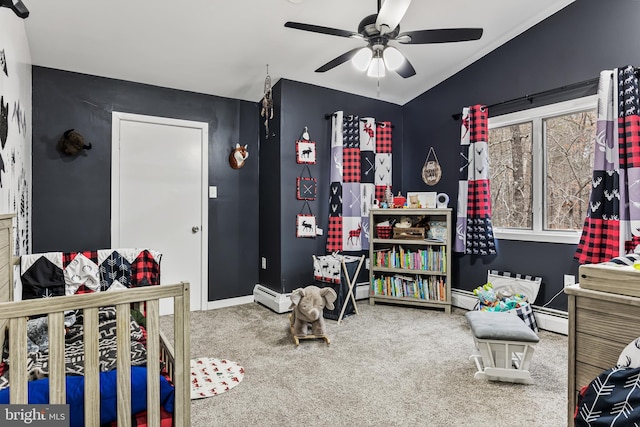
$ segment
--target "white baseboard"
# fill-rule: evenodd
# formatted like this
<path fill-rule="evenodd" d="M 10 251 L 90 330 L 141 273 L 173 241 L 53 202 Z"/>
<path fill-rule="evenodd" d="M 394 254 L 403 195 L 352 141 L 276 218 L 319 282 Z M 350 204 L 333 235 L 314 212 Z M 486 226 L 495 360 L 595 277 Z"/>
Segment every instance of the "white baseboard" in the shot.
<path fill-rule="evenodd" d="M 356 285 L 355 296 L 356 300 L 367 299 L 369 298 L 369 286 L 368 282 L 363 282 L 365 283 L 359 283 Z"/>
<path fill-rule="evenodd" d="M 544 308 L 533 306 L 536 321 L 539 328 L 545 330 L 565 335 L 568 335 L 568 317 L 566 313 L 556 310 L 548 310 Z M 468 310 L 474 309 L 477 303 L 477 298 L 470 292 L 457 289 L 452 289 L 452 304 L 456 307 Z"/>
<path fill-rule="evenodd" d="M 207 302 L 206 310 L 210 310 L 239 305 L 246 304 L 254 302 L 254 296 L 244 296 L 242 297 L 230 298 L 221 300 L 211 301 Z"/>

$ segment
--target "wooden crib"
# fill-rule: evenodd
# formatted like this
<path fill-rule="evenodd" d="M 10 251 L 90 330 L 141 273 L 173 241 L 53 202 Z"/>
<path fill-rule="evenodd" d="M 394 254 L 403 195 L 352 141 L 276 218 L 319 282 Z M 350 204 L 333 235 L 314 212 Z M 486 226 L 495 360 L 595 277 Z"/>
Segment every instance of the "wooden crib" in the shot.
<path fill-rule="evenodd" d="M 173 419 L 173 426 L 188 426 L 190 422 L 190 384 L 189 283 L 142 287 L 108 292 L 101 292 L 18 301 L 12 301 L 12 285 L 0 293 L 0 321 L 0 332 L 6 330 L 9 341 L 9 370 L 10 384 L 9 397 L 12 404 L 28 404 L 27 357 L 27 319 L 36 316 L 48 316 L 49 359 L 49 404 L 66 404 L 65 345 L 65 333 L 64 316 L 67 311 L 82 310 L 84 336 L 84 417 L 86 426 L 100 426 L 100 383 L 98 314 L 100 307 L 115 306 L 116 318 L 117 426 L 132 426 L 130 319 L 132 307 L 143 307 L 146 315 L 146 360 L 159 362 L 146 364 L 147 402 L 147 425 L 154 427 L 160 426 L 160 394 L 161 360 L 165 364 L 168 375 L 175 388 L 174 392 L 175 400 Z M 0 288 L 6 283 L 12 283 L 11 229 L 12 215 L 0 216 L 0 263 Z M 171 343 L 160 330 L 159 317 L 159 300 L 165 298 L 173 299 L 174 311 L 173 321 L 174 339 Z M 2 341 L 6 333 L 0 333 Z"/>

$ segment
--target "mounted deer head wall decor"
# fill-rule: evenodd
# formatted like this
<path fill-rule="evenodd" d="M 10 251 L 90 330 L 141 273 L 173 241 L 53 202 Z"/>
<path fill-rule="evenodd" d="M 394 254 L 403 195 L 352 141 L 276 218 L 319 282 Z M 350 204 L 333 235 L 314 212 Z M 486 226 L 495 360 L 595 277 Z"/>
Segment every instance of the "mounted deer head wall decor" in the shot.
<path fill-rule="evenodd" d="M 238 142 L 235 147 L 230 154 L 229 159 L 230 166 L 234 169 L 239 169 L 244 166 L 244 164 L 249 155 L 249 153 L 247 149 L 247 145 L 241 146 Z"/>
<path fill-rule="evenodd" d="M 75 156 L 79 154 L 84 150 L 88 150 L 92 148 L 92 143 L 85 143 L 85 138 L 81 134 L 77 132 L 73 129 L 69 129 L 62 135 L 57 144 L 57 149 L 62 153 L 68 156 Z"/>

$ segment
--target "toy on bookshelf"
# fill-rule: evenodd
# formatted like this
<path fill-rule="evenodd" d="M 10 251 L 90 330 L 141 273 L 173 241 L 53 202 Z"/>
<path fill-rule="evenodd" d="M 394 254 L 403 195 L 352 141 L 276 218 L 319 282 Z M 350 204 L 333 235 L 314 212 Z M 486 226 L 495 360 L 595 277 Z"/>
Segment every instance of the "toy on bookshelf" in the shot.
<path fill-rule="evenodd" d="M 447 236 L 447 225 L 446 221 L 434 220 L 430 220 L 428 223 L 428 229 L 427 238 L 434 239 L 440 241 L 445 241 Z"/>

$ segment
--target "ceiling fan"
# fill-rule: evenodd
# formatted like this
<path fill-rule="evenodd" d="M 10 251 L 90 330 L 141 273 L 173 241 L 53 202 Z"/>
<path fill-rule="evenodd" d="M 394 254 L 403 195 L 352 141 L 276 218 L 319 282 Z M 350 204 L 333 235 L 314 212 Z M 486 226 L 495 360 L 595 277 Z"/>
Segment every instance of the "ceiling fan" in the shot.
<path fill-rule="evenodd" d="M 407 58 L 395 47 L 388 42 L 397 42 L 403 44 L 425 44 L 467 41 L 480 39 L 483 32 L 483 28 L 454 28 L 419 30 L 400 33 L 399 23 L 407 11 L 412 0 L 385 0 L 383 4 L 378 0 L 378 13 L 368 16 L 361 20 L 357 33 L 349 31 L 327 27 L 289 21 L 285 23 L 285 27 L 317 33 L 326 34 L 335 36 L 360 39 L 367 42 L 367 46 L 355 48 L 337 57 L 318 68 L 315 72 L 325 72 L 350 60 L 357 69 L 364 71 L 370 76 L 379 78 L 385 76 L 385 69 L 393 70 L 405 79 L 417 73 Z"/>

